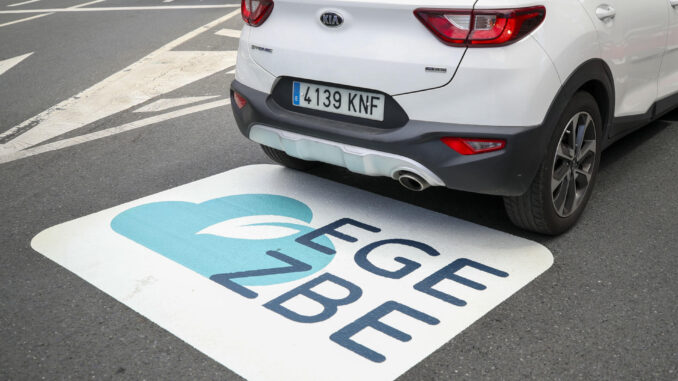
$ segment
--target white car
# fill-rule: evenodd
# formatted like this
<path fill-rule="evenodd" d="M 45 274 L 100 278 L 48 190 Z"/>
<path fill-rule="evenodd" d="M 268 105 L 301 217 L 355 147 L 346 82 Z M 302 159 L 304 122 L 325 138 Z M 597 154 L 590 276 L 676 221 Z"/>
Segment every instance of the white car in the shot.
<path fill-rule="evenodd" d="M 230 91 L 235 118 L 242 134 L 261 145 L 273 161 L 302 170 L 318 162 L 332 163 L 357 173 L 395 178 L 412 191 L 433 186 L 503 196 L 510 219 L 521 228 L 547 234 L 560 234 L 575 224 L 591 195 L 602 151 L 616 140 L 672 110 L 678 103 L 678 0 L 242 0 L 242 14 L 246 24 L 241 34 L 236 75 Z"/>

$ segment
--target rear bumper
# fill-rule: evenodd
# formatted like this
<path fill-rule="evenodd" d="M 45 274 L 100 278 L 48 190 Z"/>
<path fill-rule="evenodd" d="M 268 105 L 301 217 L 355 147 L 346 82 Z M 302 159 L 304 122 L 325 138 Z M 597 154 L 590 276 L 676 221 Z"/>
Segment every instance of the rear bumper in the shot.
<path fill-rule="evenodd" d="M 374 128 L 290 111 L 281 107 L 267 94 L 250 88 L 234 80 L 231 86 L 231 97 L 234 89 L 247 99 L 247 105 L 240 111 L 232 100 L 233 111 L 238 127 L 245 136 L 258 142 L 284 150 L 290 155 L 309 160 L 316 160 L 344 166 L 355 172 L 393 177 L 392 171 L 402 162 L 421 167 L 417 172 L 428 176 L 431 184 L 459 190 L 492 195 L 515 196 L 523 194 L 532 182 L 545 153 L 547 138 L 544 127 L 503 127 L 448 124 L 410 120 L 402 127 L 391 129 Z M 498 152 L 468 156 L 458 154 L 439 140 L 444 136 L 498 138 L 507 140 L 507 148 Z M 321 149 L 326 142 L 326 150 Z"/>

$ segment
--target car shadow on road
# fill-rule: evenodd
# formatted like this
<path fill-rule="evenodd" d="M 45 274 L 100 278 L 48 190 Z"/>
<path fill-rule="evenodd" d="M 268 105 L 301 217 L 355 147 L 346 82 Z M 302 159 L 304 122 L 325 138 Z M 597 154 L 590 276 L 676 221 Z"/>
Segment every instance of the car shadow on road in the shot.
<path fill-rule="evenodd" d="M 620 159 L 630 154 L 635 150 L 643 146 L 645 143 L 654 138 L 663 131 L 678 122 L 678 112 L 674 112 L 661 120 L 652 123 L 624 137 L 606 149 L 603 153 L 600 166 L 603 171 L 615 165 Z M 673 121 L 668 117 L 674 117 Z"/>
<path fill-rule="evenodd" d="M 346 169 L 327 164 L 321 164 L 308 172 L 317 176 L 361 189 L 436 212 L 468 221 L 545 244 L 549 243 L 555 238 L 525 231 L 512 225 L 504 209 L 502 197 L 484 195 L 452 190 L 440 187 L 433 187 L 421 192 L 414 192 L 404 189 L 398 182 L 387 178 L 358 175 L 350 172 Z M 609 169 L 617 164 L 619 159 L 631 153 L 665 129 L 672 125 L 671 121 L 678 121 L 678 110 L 657 121 L 625 137 L 608 148 L 603 154 L 601 165 L 601 169 Z"/>
<path fill-rule="evenodd" d="M 513 226 L 504 210 L 502 197 L 484 195 L 452 190 L 440 187 L 432 187 L 420 192 L 415 192 L 405 189 L 396 181 L 383 177 L 373 177 L 354 174 L 345 169 L 327 164 L 322 164 L 308 172 L 317 176 L 361 189 L 436 212 L 451 216 L 512 234 L 535 240 L 544 239 L 544 237 L 521 230 Z"/>
<path fill-rule="evenodd" d="M 678 122 L 678 108 L 673 111 L 665 116 L 660 119 L 662 120 L 672 122 Z"/>

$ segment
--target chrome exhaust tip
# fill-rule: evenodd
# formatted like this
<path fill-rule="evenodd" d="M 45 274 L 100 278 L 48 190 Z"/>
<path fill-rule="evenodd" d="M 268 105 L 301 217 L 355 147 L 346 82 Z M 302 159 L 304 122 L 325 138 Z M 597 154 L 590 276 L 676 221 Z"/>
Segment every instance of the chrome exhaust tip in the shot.
<path fill-rule="evenodd" d="M 397 178 L 400 184 L 407 189 L 413 191 L 422 191 L 430 187 L 430 184 L 420 176 L 414 173 L 410 172 L 401 172 Z"/>

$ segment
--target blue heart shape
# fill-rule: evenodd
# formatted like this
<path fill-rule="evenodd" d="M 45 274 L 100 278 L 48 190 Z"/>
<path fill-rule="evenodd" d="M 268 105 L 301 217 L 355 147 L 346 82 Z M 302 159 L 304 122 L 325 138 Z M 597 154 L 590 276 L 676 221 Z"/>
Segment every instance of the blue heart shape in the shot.
<path fill-rule="evenodd" d="M 220 274 L 251 272 L 258 270 L 290 267 L 290 260 L 282 260 L 274 255 L 269 255 L 268 251 L 276 251 L 306 266 L 296 266 L 295 272 L 240 277 L 232 281 L 242 286 L 270 285 L 288 282 L 303 278 L 319 271 L 330 263 L 334 256 L 321 253 L 294 241 L 297 237 L 312 232 L 314 228 L 300 224 L 270 222 L 256 225 L 280 226 L 293 229 L 299 232 L 284 237 L 272 239 L 238 239 L 209 234 L 197 234 L 206 228 L 229 219 L 253 216 L 282 216 L 296 219 L 307 224 L 311 222 L 313 214 L 310 208 L 300 201 L 284 196 L 265 194 L 244 194 L 213 199 L 199 204 L 175 201 L 144 204 L 122 212 L 112 220 L 111 227 L 116 232 L 210 279 Z M 331 241 L 326 236 L 315 238 L 316 243 L 333 248 Z"/>

